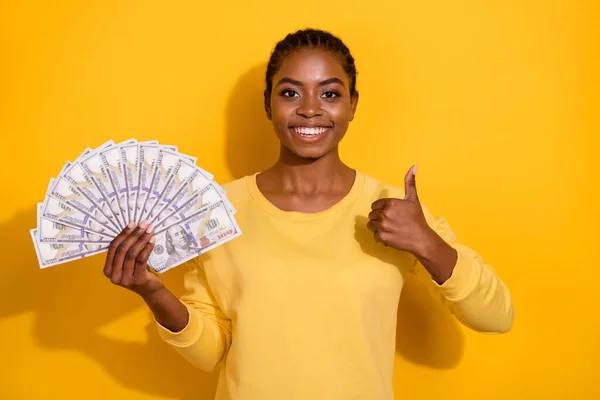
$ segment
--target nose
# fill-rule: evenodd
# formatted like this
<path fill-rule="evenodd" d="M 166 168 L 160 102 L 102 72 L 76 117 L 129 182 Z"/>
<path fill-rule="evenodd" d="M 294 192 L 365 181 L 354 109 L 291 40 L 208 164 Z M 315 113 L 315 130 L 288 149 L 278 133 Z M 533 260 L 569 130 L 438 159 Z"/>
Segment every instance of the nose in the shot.
<path fill-rule="evenodd" d="M 311 118 L 317 116 L 321 116 L 323 113 L 319 100 L 314 98 L 313 96 L 307 96 L 302 99 L 302 101 L 297 110 L 297 114 L 303 116 L 307 118 Z"/>

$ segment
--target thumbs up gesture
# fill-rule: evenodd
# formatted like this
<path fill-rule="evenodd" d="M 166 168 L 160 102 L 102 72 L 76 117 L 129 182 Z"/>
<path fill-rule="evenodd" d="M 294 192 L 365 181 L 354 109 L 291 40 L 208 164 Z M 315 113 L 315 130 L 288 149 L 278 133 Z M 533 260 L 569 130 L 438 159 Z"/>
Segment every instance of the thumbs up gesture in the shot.
<path fill-rule="evenodd" d="M 415 176 L 417 167 L 416 165 L 409 169 L 405 177 L 405 199 L 389 198 L 377 199 L 372 205 L 367 228 L 374 233 L 376 241 L 399 250 L 408 251 L 417 256 L 424 241 L 431 237 L 432 230 L 427 223 L 417 193 Z"/>

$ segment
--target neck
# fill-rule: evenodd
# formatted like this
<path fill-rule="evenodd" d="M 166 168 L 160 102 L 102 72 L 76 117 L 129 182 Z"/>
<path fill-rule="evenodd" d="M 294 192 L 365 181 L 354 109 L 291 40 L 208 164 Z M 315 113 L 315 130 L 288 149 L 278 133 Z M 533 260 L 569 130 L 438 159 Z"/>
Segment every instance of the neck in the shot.
<path fill-rule="evenodd" d="M 342 186 L 346 186 L 349 176 L 353 176 L 354 172 L 351 168 L 344 164 L 340 158 L 337 146 L 326 154 L 319 158 L 313 159 L 308 159 L 300 157 L 282 145 L 279 158 L 277 162 L 270 170 L 270 174 L 278 180 L 280 185 L 285 191 L 302 192 L 318 192 L 334 190 Z"/>

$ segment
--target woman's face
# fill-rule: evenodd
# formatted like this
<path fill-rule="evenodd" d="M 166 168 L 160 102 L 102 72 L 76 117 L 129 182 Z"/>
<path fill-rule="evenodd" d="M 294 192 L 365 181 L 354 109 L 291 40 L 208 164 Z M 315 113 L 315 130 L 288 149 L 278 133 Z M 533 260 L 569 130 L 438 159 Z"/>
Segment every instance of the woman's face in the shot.
<path fill-rule="evenodd" d="M 328 52 L 318 49 L 302 49 L 287 56 L 273 78 L 273 87 L 270 100 L 266 105 L 267 115 L 272 122 L 277 136 L 285 147 L 301 158 L 319 158 L 336 148 L 348 129 L 349 122 L 353 120 L 357 104 L 358 95 L 351 96 L 349 90 L 349 78 L 338 60 Z"/>

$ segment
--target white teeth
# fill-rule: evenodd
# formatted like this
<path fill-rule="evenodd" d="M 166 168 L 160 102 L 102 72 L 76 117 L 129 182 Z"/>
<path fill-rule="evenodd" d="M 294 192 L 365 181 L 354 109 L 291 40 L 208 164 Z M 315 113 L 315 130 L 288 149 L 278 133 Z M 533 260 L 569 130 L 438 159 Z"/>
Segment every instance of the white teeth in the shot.
<path fill-rule="evenodd" d="M 294 127 L 294 130 L 298 133 L 304 135 L 312 136 L 321 134 L 325 132 L 328 128 L 326 127 Z"/>

